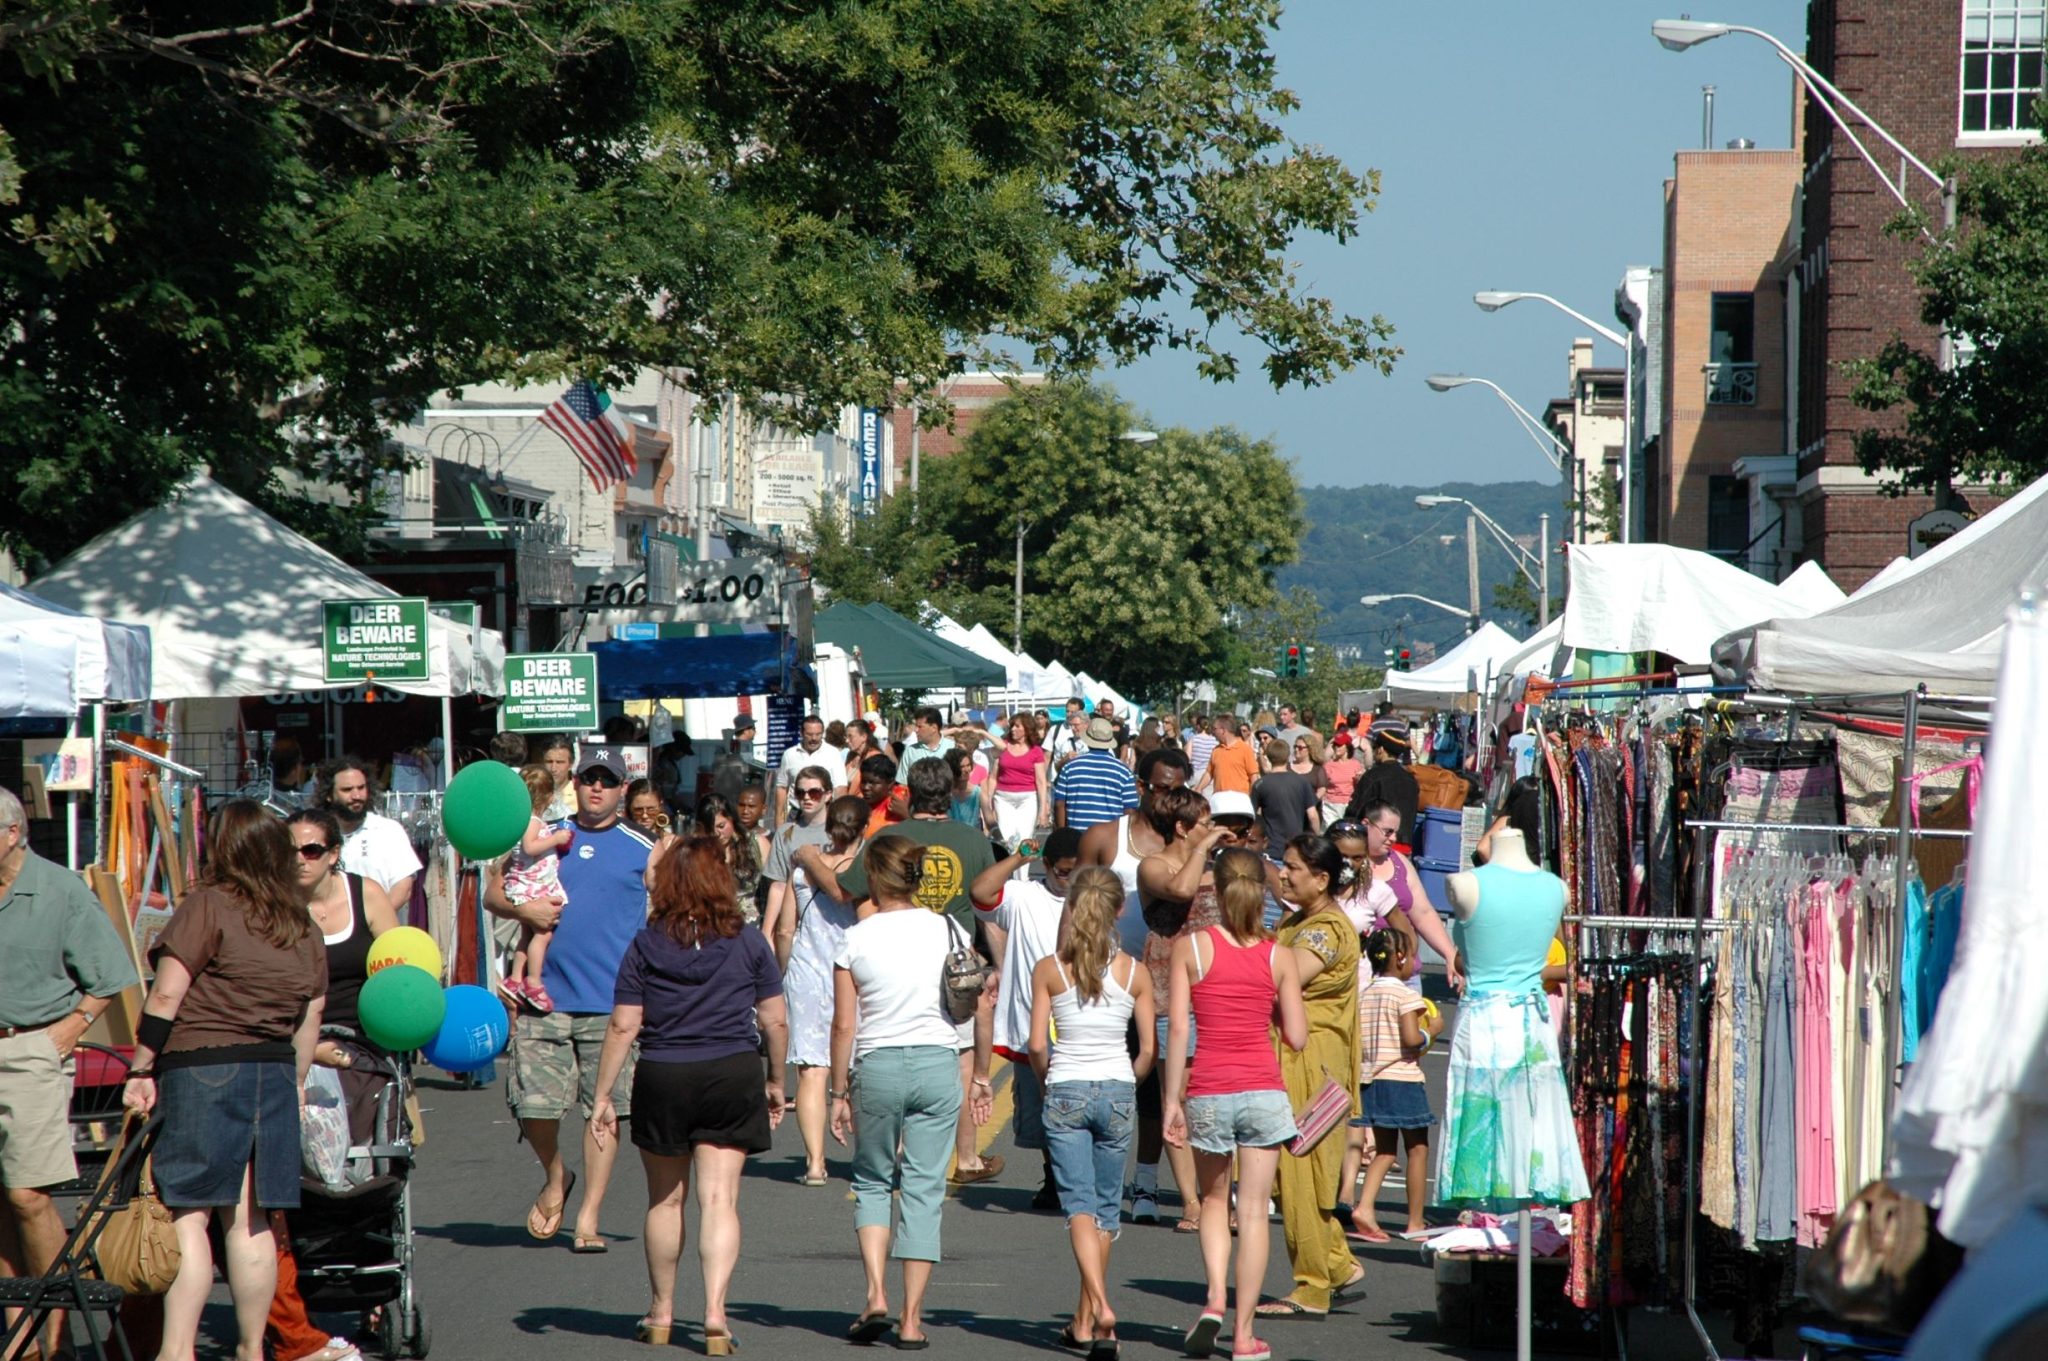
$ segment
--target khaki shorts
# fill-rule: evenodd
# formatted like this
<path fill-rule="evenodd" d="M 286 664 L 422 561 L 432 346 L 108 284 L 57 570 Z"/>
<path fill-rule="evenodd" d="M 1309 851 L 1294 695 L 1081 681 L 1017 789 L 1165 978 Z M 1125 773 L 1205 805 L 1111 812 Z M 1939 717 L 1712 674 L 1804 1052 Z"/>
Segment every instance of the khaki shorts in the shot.
<path fill-rule="evenodd" d="M 47 1029 L 43 1029 L 0 1040 L 0 1185 L 16 1189 L 39 1189 L 58 1185 L 76 1178 L 69 1113 L 72 1084 L 72 1062 L 60 1059 Z"/>
<path fill-rule="evenodd" d="M 558 1012 L 543 1016 L 522 1015 L 518 1020 L 511 1045 L 512 1057 L 507 1083 L 507 1101 L 514 1115 L 521 1119 L 560 1120 L 574 1103 L 587 1121 L 596 1100 L 596 1082 L 609 1013 L 571 1015 Z M 616 1113 L 623 1122 L 631 1113 L 631 1091 L 637 1052 L 637 1044 L 623 1065 L 611 1095 Z"/>

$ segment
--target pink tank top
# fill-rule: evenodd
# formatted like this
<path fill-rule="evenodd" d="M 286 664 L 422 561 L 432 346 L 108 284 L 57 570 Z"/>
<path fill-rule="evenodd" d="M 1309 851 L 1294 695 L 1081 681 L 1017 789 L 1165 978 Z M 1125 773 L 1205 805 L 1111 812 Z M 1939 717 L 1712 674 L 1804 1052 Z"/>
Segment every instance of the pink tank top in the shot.
<path fill-rule="evenodd" d="M 1187 1084 L 1189 1097 L 1285 1089 L 1271 1029 L 1277 991 L 1272 972 L 1273 941 L 1265 940 L 1248 947 L 1238 947 L 1220 927 L 1209 927 L 1207 934 L 1213 957 L 1208 969 L 1192 988 L 1191 1003 L 1195 1028 L 1196 1050 Z"/>

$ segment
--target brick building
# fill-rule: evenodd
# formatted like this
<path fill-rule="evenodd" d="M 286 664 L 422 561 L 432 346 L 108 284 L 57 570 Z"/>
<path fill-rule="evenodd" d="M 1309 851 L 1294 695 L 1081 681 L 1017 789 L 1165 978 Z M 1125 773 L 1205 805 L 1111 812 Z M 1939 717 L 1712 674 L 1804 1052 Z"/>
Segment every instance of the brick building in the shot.
<path fill-rule="evenodd" d="M 1757 149 L 1737 142 L 1724 149 L 1678 152 L 1664 188 L 1661 409 L 1645 413 L 1656 435 L 1643 502 L 1642 538 L 1711 552 L 1775 580 L 1791 572 L 1798 525 L 1784 517 L 1776 501 L 1790 497 L 1795 478 L 1787 447 L 1788 376 L 1785 275 L 1796 253 L 1799 152 Z"/>
<path fill-rule="evenodd" d="M 1883 233 L 1900 209 L 1879 178 L 1898 183 L 1899 165 L 1875 136 L 1856 128 L 1879 162 L 1870 165 L 1825 114 L 1807 104 L 1803 141 L 1804 196 L 1795 285 L 1786 295 L 1797 316 L 1798 361 L 1794 370 L 1796 485 L 1805 557 L 1818 559 L 1840 585 L 1852 591 L 1891 559 L 1909 552 L 1909 523 L 1934 507 L 1928 496 L 1889 498 L 1854 462 L 1856 433 L 1899 418 L 1866 413 L 1853 405 L 1842 362 L 1870 356 L 1897 334 L 1932 351 L 1937 338 L 1919 319 L 1920 298 L 1908 269 L 1921 244 Z M 2028 128 L 2032 100 L 2040 91 L 2046 5 L 2028 0 L 1814 0 L 1809 9 L 1806 59 L 1920 159 L 1933 165 L 1953 153 L 1982 157 L 2038 140 Z M 1938 191 L 1925 178 L 1909 172 L 1905 192 L 1939 221 Z M 1985 498 L 1957 489 L 1981 511 Z"/>
<path fill-rule="evenodd" d="M 975 372 L 962 374 L 941 385 L 940 394 L 955 408 L 950 428 L 927 429 L 918 433 L 916 441 L 919 458 L 944 458 L 956 452 L 985 411 L 1010 396 L 1015 389 L 1043 384 L 1043 373 L 1002 374 Z M 916 411 L 905 405 L 890 412 L 889 433 L 898 486 L 908 486 Z"/>

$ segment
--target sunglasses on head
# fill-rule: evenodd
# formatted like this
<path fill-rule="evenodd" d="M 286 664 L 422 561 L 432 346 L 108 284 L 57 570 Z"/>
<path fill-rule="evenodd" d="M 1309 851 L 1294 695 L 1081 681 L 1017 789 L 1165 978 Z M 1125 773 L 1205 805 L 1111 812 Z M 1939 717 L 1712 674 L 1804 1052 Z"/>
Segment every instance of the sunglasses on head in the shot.
<path fill-rule="evenodd" d="M 577 783 L 587 786 L 608 789 L 620 787 L 623 782 L 619 777 L 606 770 L 599 769 L 582 773 L 576 777 Z"/>
<path fill-rule="evenodd" d="M 336 848 L 324 842 L 310 842 L 297 845 L 296 849 L 298 856 L 308 860 L 318 859 Z"/>
<path fill-rule="evenodd" d="M 1327 831 L 1330 838 L 1363 836 L 1367 829 L 1366 825 L 1358 821 L 1346 819 L 1332 824 Z"/>

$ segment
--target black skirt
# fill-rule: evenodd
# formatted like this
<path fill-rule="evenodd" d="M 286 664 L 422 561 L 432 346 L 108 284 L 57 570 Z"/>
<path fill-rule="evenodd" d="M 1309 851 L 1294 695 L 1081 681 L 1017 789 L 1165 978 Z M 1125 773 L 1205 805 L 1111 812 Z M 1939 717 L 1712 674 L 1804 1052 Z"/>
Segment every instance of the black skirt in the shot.
<path fill-rule="evenodd" d="M 694 1062 L 665 1062 L 641 1058 L 636 1065 L 632 1086 L 631 1140 L 638 1149 L 661 1156 L 686 1156 L 698 1144 L 739 1149 L 750 1154 L 767 1151 L 772 1145 L 761 1056 L 751 1050 L 740 1054 Z"/>

